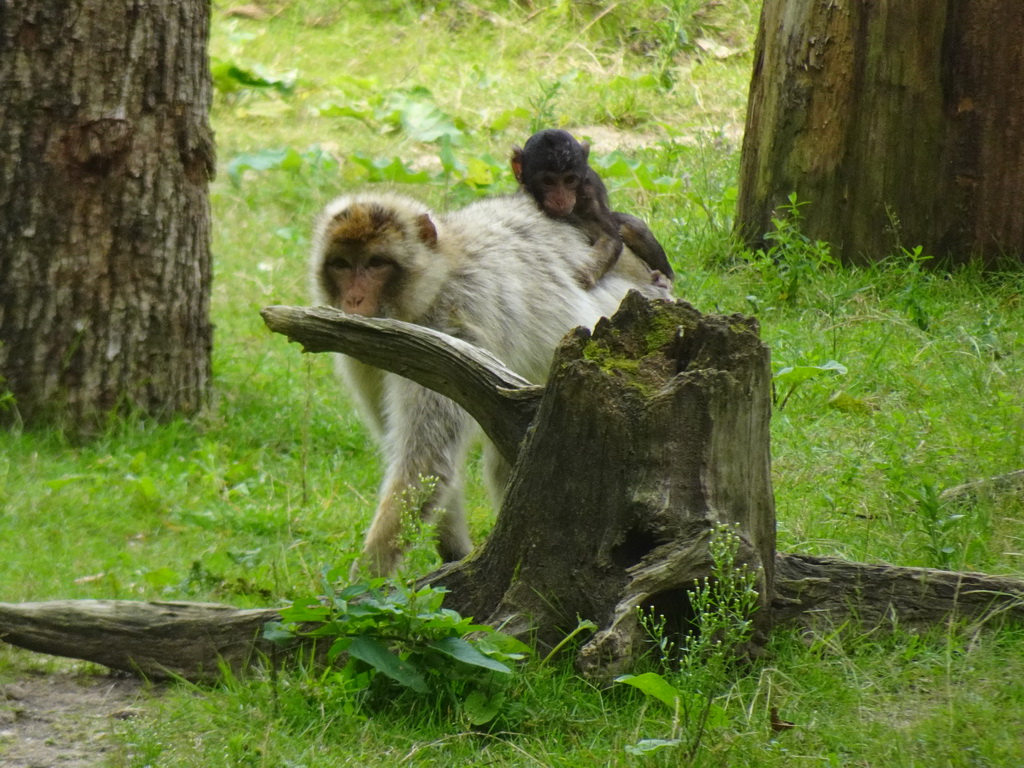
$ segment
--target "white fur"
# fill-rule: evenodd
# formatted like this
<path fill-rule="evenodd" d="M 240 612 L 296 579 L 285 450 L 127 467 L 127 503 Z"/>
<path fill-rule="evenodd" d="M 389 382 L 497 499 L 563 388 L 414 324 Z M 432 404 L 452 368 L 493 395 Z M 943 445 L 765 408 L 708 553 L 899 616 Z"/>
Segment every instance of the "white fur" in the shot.
<path fill-rule="evenodd" d="M 652 281 L 649 271 L 627 248 L 616 266 L 590 290 L 584 290 L 573 277 L 594 257 L 584 234 L 567 224 L 547 218 L 526 195 L 487 199 L 438 217 L 417 201 L 394 194 L 364 194 L 338 198 L 327 205 L 315 230 L 310 286 L 316 303 L 331 303 L 317 277 L 323 257 L 328 222 L 353 204 L 375 203 L 393 210 L 406 225 L 392 252 L 409 274 L 409 285 L 397 306 L 385 309 L 384 315 L 437 329 L 487 349 L 525 378 L 540 384 L 546 378 L 554 348 L 567 332 L 578 325 L 592 327 L 600 317 L 612 314 L 629 289 L 637 289 L 649 297 L 672 298 L 669 291 Z M 364 549 L 366 564 L 378 574 L 392 571 L 399 557 L 400 505 L 397 497 L 423 474 L 439 478 L 435 498 L 422 513 L 441 507 L 447 513 L 439 522 L 439 547 L 445 557 L 458 558 L 468 553 L 470 545 L 462 508 L 462 463 L 476 424 L 448 399 L 404 379 L 339 355 L 338 370 L 355 395 L 362 416 L 382 443 L 388 467 L 379 506 Z M 509 469 L 487 445 L 488 482 L 493 500 L 499 504 Z M 437 244 L 423 243 L 416 234 L 416 217 L 429 213 L 438 234 Z"/>

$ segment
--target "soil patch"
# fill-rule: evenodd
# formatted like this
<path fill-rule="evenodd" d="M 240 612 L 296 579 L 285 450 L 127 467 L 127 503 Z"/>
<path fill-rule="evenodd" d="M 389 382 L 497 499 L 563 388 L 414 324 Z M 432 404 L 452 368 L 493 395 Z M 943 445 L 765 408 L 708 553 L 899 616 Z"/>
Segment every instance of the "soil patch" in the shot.
<path fill-rule="evenodd" d="M 119 721 L 142 713 L 139 707 L 150 695 L 145 683 L 135 678 L 102 672 L 97 666 L 67 663 L 41 671 L 7 670 L 0 685 L 0 764 L 7 768 L 90 768 L 107 765 L 114 751 L 120 748 L 110 736 Z"/>

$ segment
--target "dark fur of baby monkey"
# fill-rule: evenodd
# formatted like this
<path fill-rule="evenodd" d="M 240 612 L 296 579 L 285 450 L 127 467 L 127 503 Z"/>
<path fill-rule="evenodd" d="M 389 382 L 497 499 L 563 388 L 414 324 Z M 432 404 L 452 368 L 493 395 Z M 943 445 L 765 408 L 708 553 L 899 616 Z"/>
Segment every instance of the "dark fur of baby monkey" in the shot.
<path fill-rule="evenodd" d="M 565 221 L 586 233 L 594 249 L 594 261 L 576 277 L 586 287 L 596 284 L 616 263 L 625 244 L 654 271 L 651 279 L 656 282 L 663 277 L 670 281 L 675 277 L 664 250 L 645 222 L 637 217 L 611 210 L 607 190 L 599 175 L 588 165 L 589 144 L 577 141 L 569 132 L 559 129 L 545 129 L 532 135 L 523 147 L 514 147 L 511 160 L 513 172 L 522 189 L 534 199 L 541 210 L 551 218 Z"/>

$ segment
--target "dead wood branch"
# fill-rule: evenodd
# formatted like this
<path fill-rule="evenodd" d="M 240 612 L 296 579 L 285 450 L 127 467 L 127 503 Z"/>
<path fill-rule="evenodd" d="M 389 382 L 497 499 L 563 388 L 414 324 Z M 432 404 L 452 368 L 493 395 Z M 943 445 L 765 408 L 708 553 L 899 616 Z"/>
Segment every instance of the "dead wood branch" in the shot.
<path fill-rule="evenodd" d="M 791 553 L 779 553 L 776 558 L 776 595 L 773 604 L 773 615 L 778 622 L 796 621 L 812 627 L 823 624 L 837 625 L 847 621 L 866 629 L 881 626 L 915 628 L 955 621 L 983 623 L 994 619 L 1024 621 L 1024 579 L 975 573 L 852 562 L 839 559 Z"/>
<path fill-rule="evenodd" d="M 302 344 L 306 352 L 337 352 L 346 354 L 364 363 L 401 375 L 454 400 L 474 418 L 509 463 L 515 462 L 522 439 L 536 412 L 543 388 L 534 385 L 511 370 L 489 352 L 466 342 L 428 328 L 400 321 L 356 316 L 328 307 L 269 306 L 260 312 L 270 329 Z"/>
<path fill-rule="evenodd" d="M 162 679 L 177 675 L 192 681 L 214 680 L 219 676 L 221 663 L 237 670 L 244 669 L 261 654 L 273 654 L 277 647 L 262 639 L 263 624 L 278 617 L 276 609 L 240 609 L 218 604 L 183 602 L 142 602 L 115 600 L 64 600 L 16 604 L 0 603 L 0 640 L 15 646 L 42 653 L 91 661 L 116 669 L 140 674 L 151 679 Z"/>
<path fill-rule="evenodd" d="M 940 501 L 952 503 L 969 503 L 981 494 L 1024 494 L 1024 469 L 1005 474 L 966 483 L 946 489 L 939 495 Z"/>

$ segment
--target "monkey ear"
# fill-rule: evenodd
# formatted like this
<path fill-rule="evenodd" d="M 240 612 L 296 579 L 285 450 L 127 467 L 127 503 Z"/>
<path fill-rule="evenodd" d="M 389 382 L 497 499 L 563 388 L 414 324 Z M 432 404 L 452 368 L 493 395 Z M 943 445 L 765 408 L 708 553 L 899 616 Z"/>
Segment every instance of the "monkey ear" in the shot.
<path fill-rule="evenodd" d="M 585 141 L 579 142 L 582 152 L 584 160 L 588 160 L 590 147 L 589 143 Z"/>
<path fill-rule="evenodd" d="M 517 146 L 513 146 L 511 160 L 511 166 L 517 182 L 522 183 L 523 164 L 522 161 L 524 152 L 523 149 Z"/>
<path fill-rule="evenodd" d="M 419 239 L 427 246 L 433 248 L 437 243 L 437 232 L 435 226 L 430 218 L 429 214 L 421 214 L 416 218 L 416 223 Z"/>

